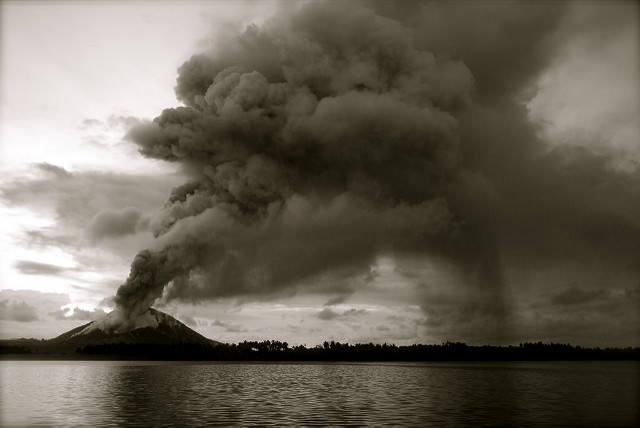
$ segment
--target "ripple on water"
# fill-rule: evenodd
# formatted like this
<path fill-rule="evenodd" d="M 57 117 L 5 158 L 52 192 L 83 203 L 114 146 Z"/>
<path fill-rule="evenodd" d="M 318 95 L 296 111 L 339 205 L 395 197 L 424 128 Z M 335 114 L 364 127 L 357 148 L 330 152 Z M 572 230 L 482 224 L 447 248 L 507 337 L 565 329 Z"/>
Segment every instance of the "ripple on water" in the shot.
<path fill-rule="evenodd" d="M 49 426 L 198 426 L 329 425 L 350 426 L 373 425 L 477 424 L 484 425 L 637 425 L 640 419 L 637 410 L 639 365 L 633 362 L 529 363 L 345 364 L 212 364 L 161 362 L 79 362 L 1 361 L 0 365 L 2 426 L 44 425 Z"/>

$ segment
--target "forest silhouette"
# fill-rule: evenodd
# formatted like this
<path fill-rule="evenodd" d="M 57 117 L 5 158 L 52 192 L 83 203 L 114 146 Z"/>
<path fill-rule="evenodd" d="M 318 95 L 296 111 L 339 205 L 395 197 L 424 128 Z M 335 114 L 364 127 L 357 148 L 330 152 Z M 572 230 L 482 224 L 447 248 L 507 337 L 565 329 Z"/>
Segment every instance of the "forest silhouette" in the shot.
<path fill-rule="evenodd" d="M 326 341 L 321 345 L 310 347 L 302 345 L 291 346 L 286 342 L 276 340 L 254 341 L 244 341 L 236 344 L 218 343 L 210 344 L 151 344 L 133 343 L 93 344 L 73 349 L 64 349 L 48 346 L 47 342 L 34 339 L 15 339 L 0 341 L 0 353 L 3 358 L 36 358 L 41 359 L 67 357 L 78 359 L 131 359 L 154 360 L 245 361 L 463 361 L 541 361 L 564 360 L 640 360 L 640 347 L 612 348 L 584 347 L 558 343 L 522 343 L 518 345 L 502 346 L 485 345 L 475 346 L 450 341 L 440 344 L 417 344 L 402 346 L 391 344 L 358 343 L 354 344 Z"/>

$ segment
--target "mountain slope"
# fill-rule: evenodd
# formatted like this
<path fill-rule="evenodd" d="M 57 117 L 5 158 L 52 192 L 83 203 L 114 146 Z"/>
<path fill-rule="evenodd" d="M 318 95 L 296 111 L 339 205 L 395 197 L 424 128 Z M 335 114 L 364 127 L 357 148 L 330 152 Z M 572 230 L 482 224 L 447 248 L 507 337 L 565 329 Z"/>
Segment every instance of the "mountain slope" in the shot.
<path fill-rule="evenodd" d="M 103 318 L 75 328 L 47 341 L 48 345 L 59 348 L 82 348 L 88 345 L 137 344 L 178 345 L 194 344 L 212 346 L 218 343 L 201 335 L 174 318 L 153 308 L 149 309 L 137 317 L 132 328 L 127 331 L 119 331 L 111 327 L 114 311 Z"/>

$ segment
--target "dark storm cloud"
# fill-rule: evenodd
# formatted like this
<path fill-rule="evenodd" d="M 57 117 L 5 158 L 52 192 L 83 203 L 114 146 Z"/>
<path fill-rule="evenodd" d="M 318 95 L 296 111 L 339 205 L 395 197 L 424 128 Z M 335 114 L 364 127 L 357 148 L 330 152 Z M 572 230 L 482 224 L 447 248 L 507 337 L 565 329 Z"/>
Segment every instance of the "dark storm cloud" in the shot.
<path fill-rule="evenodd" d="M 418 325 L 426 327 L 427 335 L 437 340 L 447 340 L 462 341 L 472 344 L 501 343 L 508 343 L 519 339 L 515 331 L 515 317 L 511 312 L 512 306 L 506 314 L 503 301 L 492 302 L 485 296 L 492 296 L 496 291 L 483 292 L 485 291 L 466 293 L 462 296 L 452 296 L 448 304 L 441 302 L 435 305 L 428 300 L 422 308 L 426 317 Z M 472 296 L 479 296 L 475 301 Z"/>
<path fill-rule="evenodd" d="M 628 297 L 634 288 L 624 288 L 612 287 L 608 289 L 589 289 L 578 286 L 570 286 L 551 297 L 551 305 L 544 301 L 535 302 L 522 311 L 527 315 L 526 322 L 520 330 L 530 338 L 544 336 L 554 341 L 563 340 L 578 344 L 583 344 L 591 346 L 634 346 L 640 338 L 638 302 Z"/>
<path fill-rule="evenodd" d="M 635 304 L 639 304 L 640 302 L 640 283 L 634 287 L 629 288 L 625 289 L 625 294 L 628 299 Z"/>
<path fill-rule="evenodd" d="M 14 266 L 20 273 L 28 275 L 59 275 L 70 269 L 63 267 L 55 265 L 24 260 L 20 260 L 15 263 Z"/>
<path fill-rule="evenodd" d="M 532 87 L 534 77 L 552 60 L 559 37 L 554 31 L 567 12 L 564 4 L 543 2 L 363 2 L 318 2 L 291 9 L 260 27 L 253 26 L 209 52 L 193 56 L 180 69 L 175 93 L 186 106 L 164 110 L 154 121 L 136 126 L 128 134 L 144 156 L 179 163 L 192 180 L 174 189 L 159 215 L 149 223 L 158 245 L 137 255 L 126 283 L 118 291 L 116 301 L 126 315 L 143 309 L 159 297 L 187 301 L 237 295 L 269 296 L 305 284 L 333 272 L 366 273 L 378 254 L 402 252 L 427 258 L 436 256 L 455 267 L 464 284 L 454 293 L 442 293 L 446 301 L 423 304 L 430 327 L 461 326 L 460 335 L 496 339 L 511 337 L 507 327 L 512 321 L 506 271 L 565 262 L 589 269 L 617 269 L 640 276 L 640 173 L 612 170 L 609 155 L 577 147 L 552 149 L 539 139 L 520 100 Z M 330 320 L 339 314 L 327 307 L 318 316 Z M 340 296 L 354 292 L 349 287 L 332 291 Z"/>
<path fill-rule="evenodd" d="M 563 306 L 579 305 L 595 301 L 607 301 L 610 297 L 610 291 L 602 289 L 592 290 L 585 290 L 578 287 L 572 286 L 555 295 L 550 299 L 552 304 Z"/>

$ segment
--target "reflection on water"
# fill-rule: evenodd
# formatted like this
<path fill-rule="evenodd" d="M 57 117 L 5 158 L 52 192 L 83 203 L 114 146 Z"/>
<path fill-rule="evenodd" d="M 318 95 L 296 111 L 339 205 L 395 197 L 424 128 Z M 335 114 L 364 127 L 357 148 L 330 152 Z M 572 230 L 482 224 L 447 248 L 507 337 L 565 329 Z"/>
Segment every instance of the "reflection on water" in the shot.
<path fill-rule="evenodd" d="M 445 363 L 281 364 L 222 364 L 171 362 L 113 362 L 1 361 L 0 365 L 2 426 L 36 425 L 57 426 L 128 426 L 279 425 L 421 425 L 430 424 L 467 425 L 638 425 L 640 420 L 638 411 L 640 364 L 633 362 Z"/>

